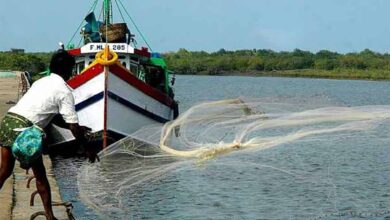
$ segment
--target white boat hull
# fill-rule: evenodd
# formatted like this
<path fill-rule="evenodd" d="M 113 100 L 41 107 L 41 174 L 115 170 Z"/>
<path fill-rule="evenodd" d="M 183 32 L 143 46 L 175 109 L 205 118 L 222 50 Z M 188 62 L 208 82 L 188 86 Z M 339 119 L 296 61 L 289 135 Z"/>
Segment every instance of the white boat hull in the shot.
<path fill-rule="evenodd" d="M 138 79 L 130 73 L 118 66 L 112 68 L 108 67 L 104 67 L 97 64 L 95 68 L 91 68 L 90 72 L 82 73 L 86 76 L 78 76 L 69 81 L 69 85 L 74 88 L 73 92 L 75 99 L 76 110 L 79 118 L 79 124 L 91 128 L 93 133 L 101 134 L 104 146 L 108 143 L 106 139 L 111 134 L 115 134 L 114 140 L 119 137 L 127 136 L 142 128 L 142 127 L 158 123 L 164 123 L 174 119 L 174 101 L 161 92 Z M 60 136 L 55 138 L 55 145 L 74 140 L 69 130 L 59 129 L 58 127 L 52 126 L 56 134 Z"/>

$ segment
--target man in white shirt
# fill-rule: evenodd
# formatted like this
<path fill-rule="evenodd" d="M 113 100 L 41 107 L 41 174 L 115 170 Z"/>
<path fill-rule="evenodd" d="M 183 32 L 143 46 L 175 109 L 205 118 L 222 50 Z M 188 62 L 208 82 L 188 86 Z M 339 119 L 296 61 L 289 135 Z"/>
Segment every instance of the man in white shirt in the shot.
<path fill-rule="evenodd" d="M 60 114 L 78 141 L 85 141 L 85 134 L 91 129 L 78 125 L 78 118 L 75 110 L 73 94 L 65 81 L 70 78 L 75 62 L 74 58 L 64 50 L 59 50 L 52 58 L 50 65 L 50 70 L 52 74 L 41 79 L 35 82 L 32 86 L 17 104 L 11 108 L 3 119 L 0 124 L 0 141 L 1 155 L 0 178 L 0 190 L 6 180 L 12 173 L 15 162 L 15 157 L 13 156 L 11 147 L 16 138 L 19 134 L 18 128 L 23 128 L 28 127 L 34 124 L 43 129 L 48 125 L 55 115 Z M 40 158 L 23 168 L 27 169 L 31 167 L 36 178 L 36 185 L 44 206 L 46 214 L 46 218 L 50 220 L 55 219 L 52 209 L 50 186 L 46 176 L 45 168 L 41 156 Z M 96 154 L 92 151 L 87 153 L 92 161 L 96 158 Z"/>

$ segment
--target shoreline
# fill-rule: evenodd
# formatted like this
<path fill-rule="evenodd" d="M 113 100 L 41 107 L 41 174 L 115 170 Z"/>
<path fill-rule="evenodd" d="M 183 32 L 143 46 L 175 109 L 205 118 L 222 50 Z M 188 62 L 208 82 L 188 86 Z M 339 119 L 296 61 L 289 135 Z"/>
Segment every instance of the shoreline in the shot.
<path fill-rule="evenodd" d="M 373 71 L 349 70 L 321 70 L 306 69 L 302 70 L 268 71 L 222 71 L 217 74 L 209 74 L 205 72 L 199 72 L 195 74 L 176 74 L 179 75 L 208 76 L 231 76 L 254 77 L 275 77 L 298 78 L 323 79 L 346 80 L 354 80 L 377 81 L 390 81 L 390 71 L 382 71 L 380 77 L 371 76 L 378 72 Z"/>

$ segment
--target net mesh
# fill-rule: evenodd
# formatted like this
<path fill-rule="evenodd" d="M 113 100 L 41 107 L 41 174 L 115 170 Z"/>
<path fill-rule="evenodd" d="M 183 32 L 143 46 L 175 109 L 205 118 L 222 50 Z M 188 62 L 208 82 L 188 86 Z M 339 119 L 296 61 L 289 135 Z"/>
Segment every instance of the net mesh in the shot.
<path fill-rule="evenodd" d="M 297 200 L 307 204 L 301 209 L 292 205 L 281 198 L 277 203 L 283 214 L 268 216 L 274 218 L 309 218 L 324 217 L 328 215 L 372 215 L 389 213 L 386 208 L 390 206 L 389 200 L 379 201 L 356 196 L 366 185 L 357 187 L 356 192 L 350 189 L 344 190 L 345 183 L 335 183 L 329 175 L 349 175 L 359 181 L 360 170 L 352 170 L 358 166 L 352 162 L 364 152 L 374 139 L 375 154 L 380 154 L 389 140 L 385 133 L 389 131 L 390 106 L 334 107 L 312 105 L 297 105 L 295 101 L 239 98 L 235 99 L 201 103 L 192 107 L 175 120 L 166 124 L 146 127 L 112 145 L 100 153 L 101 163 L 86 165 L 82 168 L 78 178 L 79 189 L 82 200 L 106 218 L 129 217 L 144 217 L 156 207 L 165 207 L 166 203 L 172 204 L 172 197 L 162 204 L 153 200 L 161 198 L 155 196 L 155 192 L 168 191 L 185 194 L 192 192 L 197 196 L 223 191 L 228 196 L 232 194 L 241 195 L 232 191 L 238 184 L 243 184 L 242 180 L 231 178 L 244 171 L 244 183 L 248 184 L 249 179 L 260 175 L 259 183 L 268 178 L 275 183 L 289 177 L 288 183 L 274 192 L 286 191 L 287 196 L 306 189 L 306 193 L 293 196 Z M 258 198 L 255 192 L 265 186 L 253 186 L 252 191 L 239 190 L 245 198 L 236 198 L 235 205 Z M 343 171 L 351 169 L 352 174 L 332 171 L 331 161 L 341 155 L 346 156 Z M 390 168 L 390 162 L 386 160 L 379 167 L 374 165 L 363 172 L 380 172 Z M 186 180 L 186 191 L 175 182 L 178 177 Z M 208 179 L 199 174 L 205 167 L 212 174 Z M 376 156 L 366 160 L 367 164 L 378 162 Z M 207 206 L 205 210 L 211 209 L 224 216 L 218 208 Z M 262 202 L 255 200 L 254 208 L 261 207 Z M 194 187 L 203 181 L 208 183 L 203 187 Z M 222 196 L 218 202 L 229 204 Z M 259 163 L 260 158 L 264 161 L 268 160 L 269 164 Z M 269 202 L 279 197 L 275 193 Z M 279 147 L 279 151 L 265 151 Z M 337 167 L 343 164 L 337 159 Z M 341 200 L 348 201 L 344 207 Z M 148 204 L 149 199 L 156 202 Z M 317 160 L 310 163 L 305 160 Z M 261 170 L 258 174 L 252 170 Z M 198 184 L 196 178 L 202 179 Z M 197 206 L 190 202 L 189 206 Z M 175 209 L 180 209 L 176 203 Z M 290 150 L 288 154 L 282 152 Z M 266 203 L 262 207 L 268 207 Z"/>

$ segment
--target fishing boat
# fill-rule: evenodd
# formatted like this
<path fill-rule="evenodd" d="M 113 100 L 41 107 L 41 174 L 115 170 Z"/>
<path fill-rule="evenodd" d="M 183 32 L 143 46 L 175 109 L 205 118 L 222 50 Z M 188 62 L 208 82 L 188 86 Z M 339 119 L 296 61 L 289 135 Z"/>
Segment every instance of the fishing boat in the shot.
<path fill-rule="evenodd" d="M 137 48 L 135 37 L 130 30 L 125 22 L 119 23 L 114 23 L 112 14 L 113 10 L 113 2 L 109 0 L 103 0 L 102 21 L 96 18 L 94 11 L 99 1 L 95 1 L 94 7 L 85 18 L 85 25 L 81 25 L 80 33 L 83 45 L 76 47 L 70 42 L 65 46 L 69 53 L 75 57 L 76 63 L 73 76 L 67 83 L 72 88 L 75 99 L 75 104 L 80 124 L 91 128 L 94 140 L 100 142 L 103 148 L 123 137 L 127 136 L 145 126 L 158 123 L 165 123 L 176 118 L 178 114 L 178 105 L 174 98 L 173 88 L 174 79 L 168 69 L 164 60 L 160 54 L 152 52 L 149 46 Z M 52 146 L 67 143 L 75 139 L 70 131 L 54 124 L 51 129 Z M 125 9 L 121 0 L 115 0 L 118 10 Z M 139 30 L 135 23 L 135 28 Z"/>

